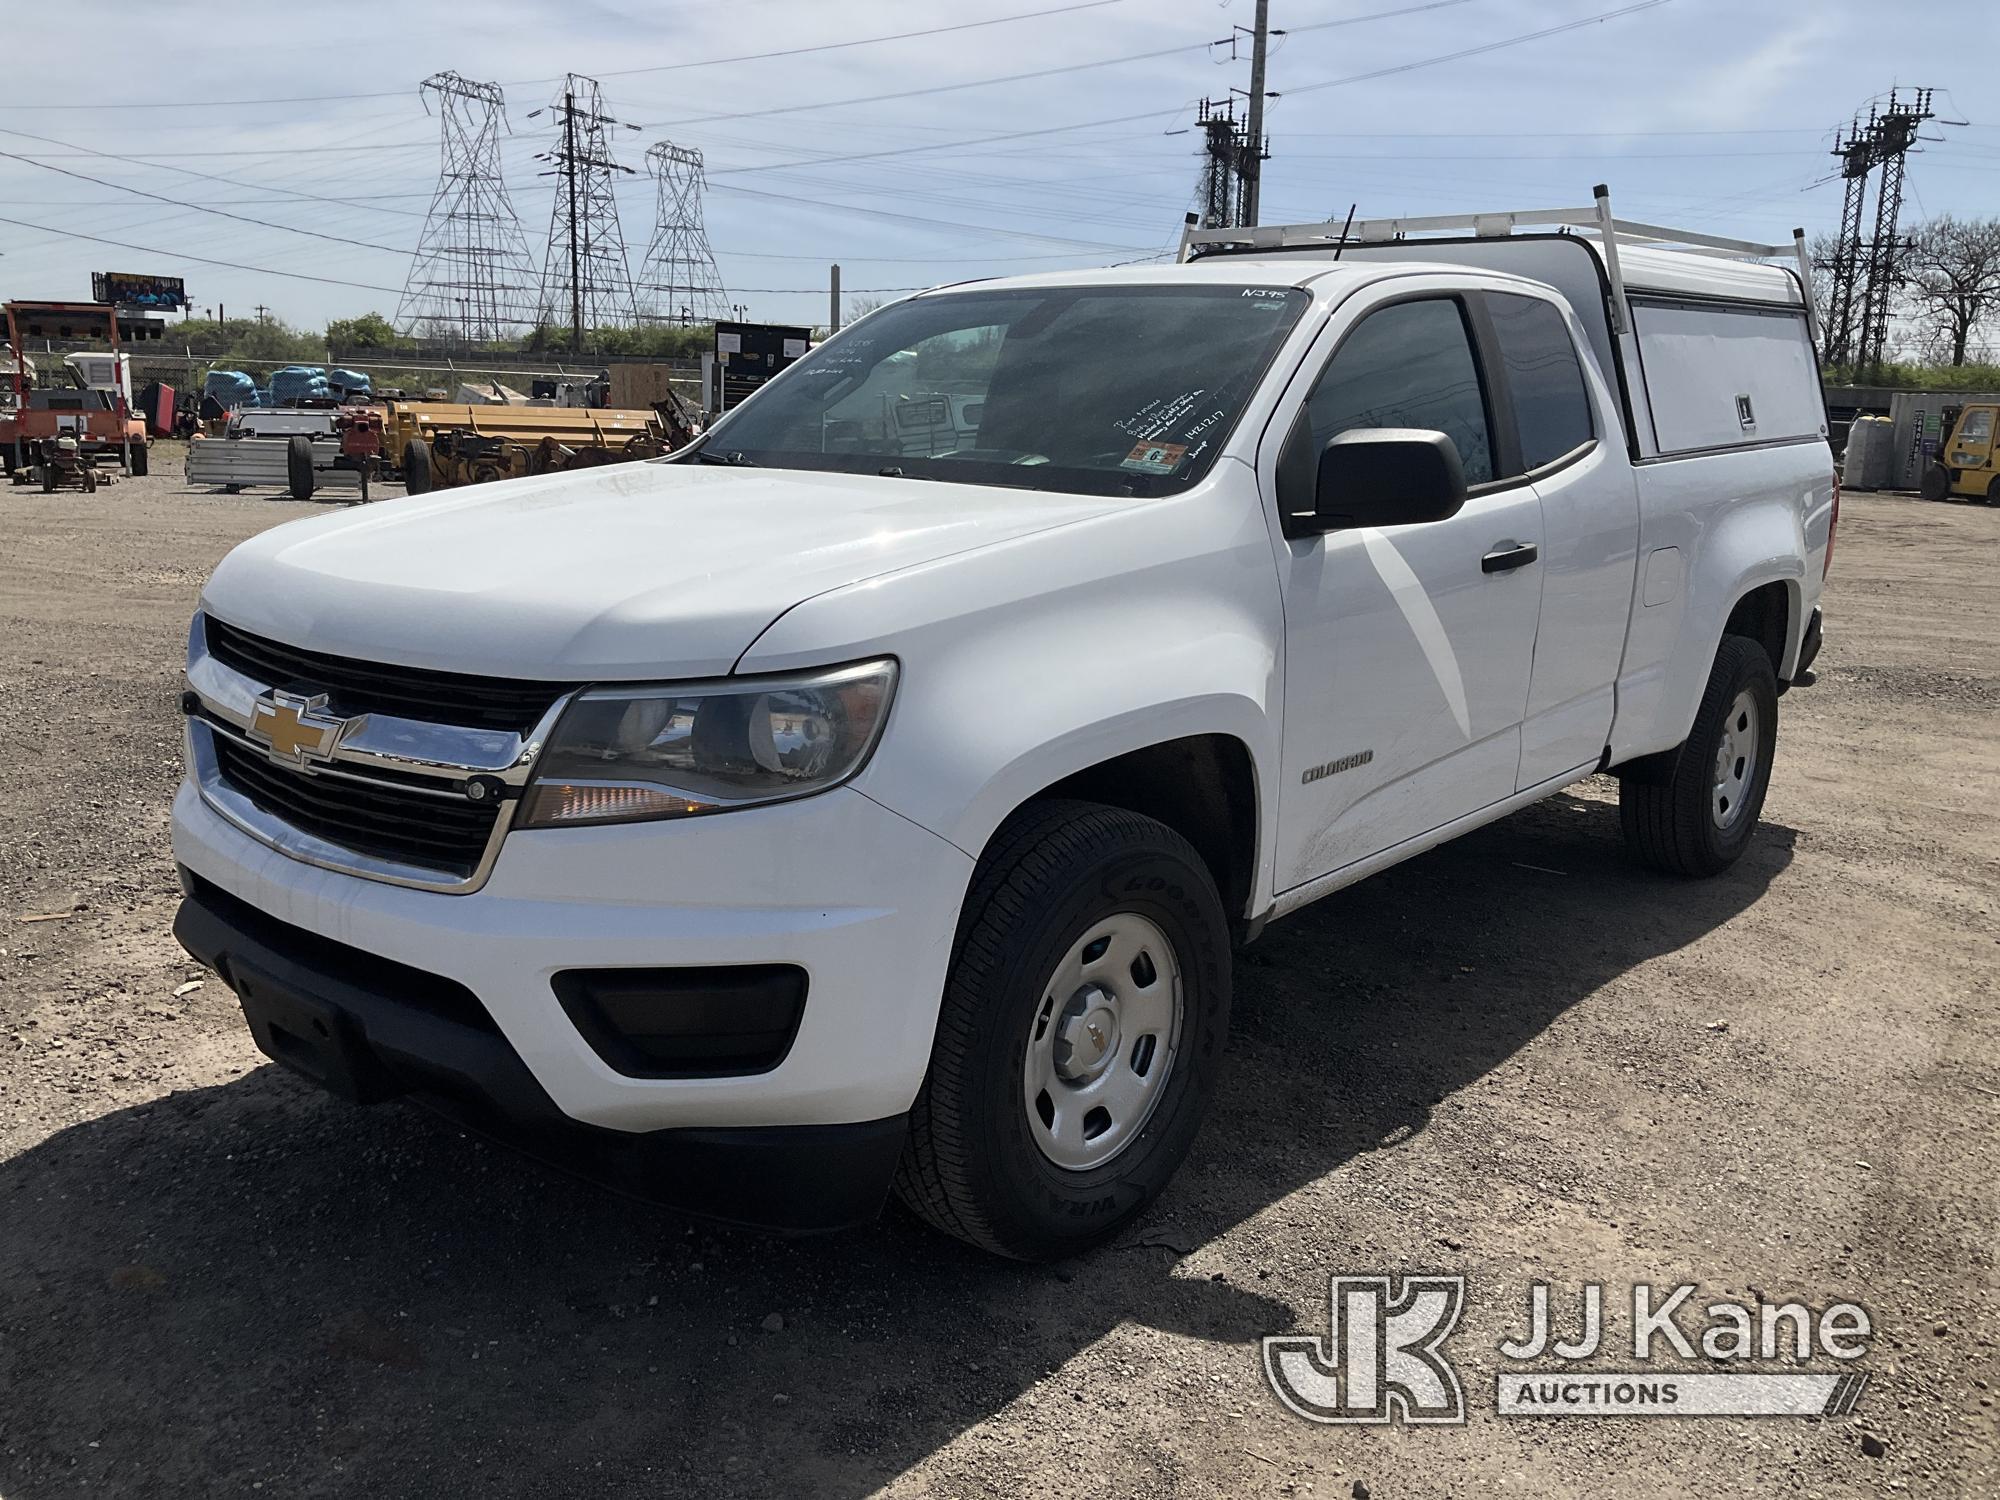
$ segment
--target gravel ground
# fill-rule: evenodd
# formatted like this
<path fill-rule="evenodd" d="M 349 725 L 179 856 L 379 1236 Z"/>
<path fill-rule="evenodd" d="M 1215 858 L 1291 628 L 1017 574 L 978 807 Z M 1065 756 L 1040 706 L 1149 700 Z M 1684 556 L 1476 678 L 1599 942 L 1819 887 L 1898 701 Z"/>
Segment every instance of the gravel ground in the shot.
<path fill-rule="evenodd" d="M 197 586 L 231 543 L 317 507 L 193 492 L 163 474 L 82 497 L 0 489 L 0 719 L 9 734 L 0 861 L 0 1495 L 775 1495 L 1686 1495 L 1992 1495 L 2000 1486 L 1994 1409 L 2000 928 L 2000 511 L 1857 494 L 1845 505 L 1818 686 L 1784 698 L 1781 754 L 1758 842 L 1730 875 L 1699 885 L 1642 874 L 1621 857 L 1612 783 L 1595 781 L 1280 922 L 1239 960 L 1232 1064 L 1217 1108 L 1173 1191 L 1121 1244 L 1062 1268 L 1003 1266 L 929 1235 L 895 1212 L 870 1231 L 795 1243 L 709 1229 L 546 1175 L 403 1104 L 356 1112 L 262 1062 L 228 993 L 176 950 L 166 808 L 178 772 L 177 663 Z M 1823 1420 L 1499 1420 L 1492 1413 L 1496 1341 L 1517 1330 L 1533 1279 L 1573 1308 L 1578 1283 L 1700 1282 L 1698 1297 L 1858 1299 L 1878 1320 L 1869 1389 L 1854 1416 Z M 1472 1291 L 1452 1345 L 1473 1405 L 1464 1428 L 1313 1427 L 1284 1414 L 1261 1381 L 1258 1335 L 1325 1329 L 1328 1272 L 1463 1271 Z"/>

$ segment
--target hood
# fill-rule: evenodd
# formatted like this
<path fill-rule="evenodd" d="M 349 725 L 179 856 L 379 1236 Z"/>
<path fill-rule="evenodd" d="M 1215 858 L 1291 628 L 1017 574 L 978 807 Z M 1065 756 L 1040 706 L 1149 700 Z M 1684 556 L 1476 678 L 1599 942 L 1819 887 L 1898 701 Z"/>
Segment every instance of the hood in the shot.
<path fill-rule="evenodd" d="M 768 469 L 635 463 L 387 501 L 280 526 L 244 542 L 226 557 L 203 592 L 203 607 L 232 625 L 303 647 L 361 659 L 483 675 L 564 680 L 724 675 L 761 631 L 793 605 L 825 591 L 1104 513 L 1132 501 L 917 480 Z"/>

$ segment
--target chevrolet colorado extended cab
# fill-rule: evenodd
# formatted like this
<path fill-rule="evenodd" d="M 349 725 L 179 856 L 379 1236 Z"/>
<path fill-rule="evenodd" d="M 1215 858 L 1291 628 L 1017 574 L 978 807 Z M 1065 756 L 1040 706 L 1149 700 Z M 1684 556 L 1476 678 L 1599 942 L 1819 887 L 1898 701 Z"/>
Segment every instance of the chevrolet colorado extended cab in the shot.
<path fill-rule="evenodd" d="M 1616 221 L 1602 192 L 1590 208 L 1441 220 L 1190 233 L 1181 265 L 1046 274 L 942 289 L 882 308 L 829 340 L 669 459 L 421 496 L 287 524 L 239 545 L 208 581 L 188 640 L 185 780 L 173 805 L 182 944 L 233 986 L 264 1052 L 355 1101 L 418 1093 L 481 1128 L 701 1214 L 799 1232 L 872 1218 L 892 1188 L 935 1226 L 1007 1256 L 1060 1257 L 1112 1235 L 1161 1190 L 1189 1147 L 1215 1085 L 1229 1019 L 1232 945 L 1314 899 L 1601 771 L 1619 777 L 1623 825 L 1638 859 L 1689 876 L 1715 875 L 1742 854 L 1760 818 L 1785 688 L 1810 681 L 1838 503 L 1812 340 L 1810 291 L 1773 248 Z"/>

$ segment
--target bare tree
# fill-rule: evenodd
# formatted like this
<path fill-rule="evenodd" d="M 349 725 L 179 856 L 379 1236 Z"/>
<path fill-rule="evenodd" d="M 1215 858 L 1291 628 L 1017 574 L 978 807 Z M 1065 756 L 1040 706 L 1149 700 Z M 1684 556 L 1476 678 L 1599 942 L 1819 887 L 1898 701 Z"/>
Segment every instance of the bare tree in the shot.
<path fill-rule="evenodd" d="M 1961 220 L 1945 214 L 1918 227 L 1902 261 L 1905 291 L 1925 342 L 1950 365 L 1964 365 L 1974 335 L 2000 307 L 2000 219 Z"/>

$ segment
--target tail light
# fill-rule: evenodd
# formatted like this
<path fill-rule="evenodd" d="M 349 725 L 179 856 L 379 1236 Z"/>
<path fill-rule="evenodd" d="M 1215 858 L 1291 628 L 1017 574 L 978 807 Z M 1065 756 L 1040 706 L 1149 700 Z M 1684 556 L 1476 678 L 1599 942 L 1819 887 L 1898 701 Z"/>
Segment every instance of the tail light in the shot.
<path fill-rule="evenodd" d="M 1830 571 L 1840 510 L 1841 488 L 1839 475 L 1837 471 L 1833 475 L 1832 492 L 1832 507 L 1829 522 L 1829 531 L 1823 565 L 1822 580 L 1824 582 Z"/>

